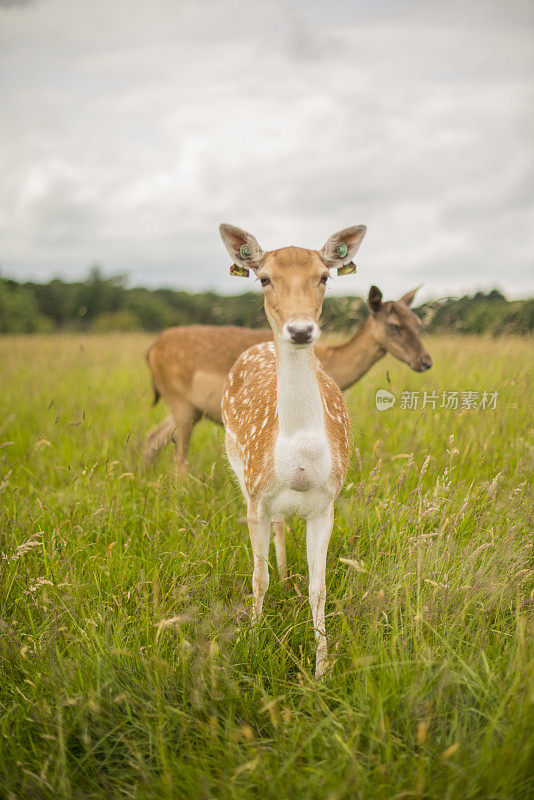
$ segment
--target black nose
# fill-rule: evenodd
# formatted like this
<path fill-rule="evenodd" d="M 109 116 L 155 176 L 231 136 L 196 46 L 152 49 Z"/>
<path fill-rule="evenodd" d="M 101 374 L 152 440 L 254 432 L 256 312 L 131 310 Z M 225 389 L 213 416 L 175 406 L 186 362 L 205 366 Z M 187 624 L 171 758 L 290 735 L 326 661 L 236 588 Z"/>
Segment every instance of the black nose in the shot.
<path fill-rule="evenodd" d="M 313 324 L 305 325 L 295 325 L 291 323 L 287 325 L 287 329 L 292 341 L 298 344 L 303 344 L 308 343 L 312 340 Z"/>
<path fill-rule="evenodd" d="M 422 369 L 426 371 L 427 370 L 431 368 L 433 363 L 432 360 L 431 356 L 427 354 L 427 355 L 422 356 L 420 361 Z"/>

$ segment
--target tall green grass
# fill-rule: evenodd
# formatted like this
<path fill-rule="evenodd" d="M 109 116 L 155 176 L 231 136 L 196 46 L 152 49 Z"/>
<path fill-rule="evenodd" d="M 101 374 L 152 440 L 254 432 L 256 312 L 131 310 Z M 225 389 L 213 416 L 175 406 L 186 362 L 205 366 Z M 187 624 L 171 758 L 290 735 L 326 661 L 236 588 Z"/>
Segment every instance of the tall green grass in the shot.
<path fill-rule="evenodd" d="M 163 408 L 150 409 L 150 384 L 143 356 L 151 337 L 135 335 L 0 338 L 1 391 L 0 404 L 1 653 L 0 798 L 362 798 L 380 800 L 387 798 L 529 798 L 534 794 L 534 570 L 532 530 L 532 344 L 528 339 L 436 338 L 427 342 L 436 366 L 422 376 L 387 357 L 347 394 L 354 430 L 353 456 L 345 488 L 338 501 L 327 567 L 327 623 L 333 670 L 320 684 L 313 679 L 314 640 L 308 605 L 303 525 L 293 521 L 288 539 L 289 580 L 282 585 L 273 569 L 263 620 L 255 630 L 250 623 L 252 561 L 241 496 L 224 457 L 222 431 L 207 421 L 197 427 L 190 456 L 191 472 L 187 480 L 174 480 L 170 450 L 148 473 L 141 468 L 140 448 L 145 431 L 163 416 Z M 496 410 L 400 409 L 377 412 L 374 398 L 377 387 L 401 391 L 499 391 Z"/>

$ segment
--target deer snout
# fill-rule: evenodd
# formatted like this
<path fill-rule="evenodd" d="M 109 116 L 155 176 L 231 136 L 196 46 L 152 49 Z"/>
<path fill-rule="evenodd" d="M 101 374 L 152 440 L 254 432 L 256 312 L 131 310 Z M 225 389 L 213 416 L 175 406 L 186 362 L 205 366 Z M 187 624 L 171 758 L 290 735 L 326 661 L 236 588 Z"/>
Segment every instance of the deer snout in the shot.
<path fill-rule="evenodd" d="M 431 356 L 426 352 L 421 355 L 414 357 L 414 359 L 408 362 L 413 370 L 417 372 L 423 372 L 431 368 L 433 363 Z"/>
<path fill-rule="evenodd" d="M 317 340 L 320 332 L 317 324 L 311 320 L 291 320 L 283 325 L 282 335 L 284 339 L 294 344 L 301 345 L 309 344 Z"/>
<path fill-rule="evenodd" d="M 417 371 L 425 371 L 431 368 L 433 363 L 431 356 L 427 353 L 426 353 L 420 357 L 417 368 Z"/>

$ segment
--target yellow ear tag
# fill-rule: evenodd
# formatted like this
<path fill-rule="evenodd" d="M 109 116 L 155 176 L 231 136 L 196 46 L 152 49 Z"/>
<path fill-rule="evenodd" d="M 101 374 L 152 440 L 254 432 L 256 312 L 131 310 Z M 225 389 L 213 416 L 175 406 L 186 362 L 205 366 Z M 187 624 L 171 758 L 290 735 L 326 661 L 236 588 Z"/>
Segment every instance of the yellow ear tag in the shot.
<path fill-rule="evenodd" d="M 230 268 L 230 275 L 238 277 L 249 277 L 249 269 L 233 264 Z"/>
<path fill-rule="evenodd" d="M 341 266 L 336 270 L 339 277 L 344 275 L 356 273 L 357 269 L 355 262 L 350 262 L 346 264 Z"/>

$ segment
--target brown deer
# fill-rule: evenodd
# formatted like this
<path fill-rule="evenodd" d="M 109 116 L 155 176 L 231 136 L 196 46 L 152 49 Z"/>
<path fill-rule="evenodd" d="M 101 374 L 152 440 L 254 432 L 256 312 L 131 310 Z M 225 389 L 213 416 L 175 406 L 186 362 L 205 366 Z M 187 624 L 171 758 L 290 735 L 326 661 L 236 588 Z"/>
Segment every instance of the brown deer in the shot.
<path fill-rule="evenodd" d="M 272 330 L 257 330 L 227 326 L 197 326 L 171 327 L 161 334 L 147 355 L 157 402 L 161 395 L 170 408 L 171 414 L 147 434 L 144 447 L 144 461 L 149 464 L 172 436 L 175 443 L 175 461 L 178 472 L 185 472 L 187 448 L 193 427 L 203 415 L 221 424 L 221 402 L 224 383 L 231 367 L 242 352 L 253 345 L 273 340 Z M 342 345 L 329 346 L 320 342 L 314 345 L 315 352 L 327 373 L 345 390 L 354 384 L 379 360 L 388 352 L 417 371 L 429 369 L 433 362 L 419 336 L 420 320 L 410 309 L 416 290 L 407 293 L 397 301 L 382 302 L 382 294 L 376 286 L 372 286 L 368 296 L 369 317 L 361 329 Z"/>
<path fill-rule="evenodd" d="M 309 596 L 316 642 L 316 677 L 321 677 L 327 668 L 327 645 L 325 627 L 325 574 L 327 550 L 334 519 L 334 502 L 344 482 L 349 456 L 351 431 L 348 413 L 340 388 L 324 370 L 312 347 L 320 335 L 319 323 L 329 271 L 336 267 L 339 274 L 355 270 L 352 260 L 365 234 L 365 225 L 348 228 L 330 237 L 321 251 L 290 247 L 264 253 L 253 236 L 233 226 L 221 225 L 221 236 L 237 268 L 252 269 L 262 284 L 265 310 L 275 341 L 261 343 L 245 351 L 230 370 L 223 392 L 222 412 L 228 458 L 241 486 L 247 505 L 247 518 L 254 559 L 253 579 L 253 620 L 261 616 L 264 598 L 269 582 L 268 558 L 272 523 L 294 514 L 304 517 L 307 525 L 306 543 L 309 574 Z"/>

